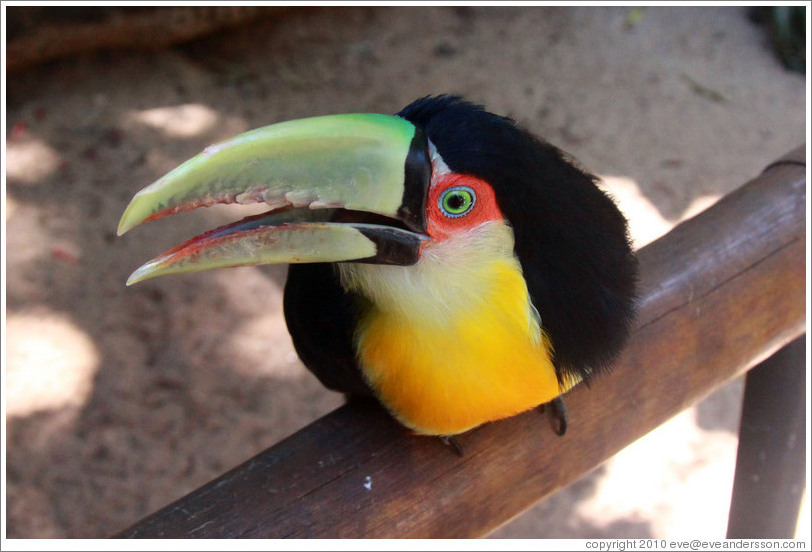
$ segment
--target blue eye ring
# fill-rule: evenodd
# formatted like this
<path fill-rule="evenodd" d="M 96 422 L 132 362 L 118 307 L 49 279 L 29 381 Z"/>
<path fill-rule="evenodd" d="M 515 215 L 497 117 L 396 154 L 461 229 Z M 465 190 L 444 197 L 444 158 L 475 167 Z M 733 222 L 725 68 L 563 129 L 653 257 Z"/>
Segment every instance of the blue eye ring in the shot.
<path fill-rule="evenodd" d="M 466 215 L 472 210 L 476 202 L 476 193 L 471 187 L 465 186 L 455 186 L 447 189 L 442 192 L 438 200 L 438 206 L 443 215 L 450 218 L 458 218 Z"/>

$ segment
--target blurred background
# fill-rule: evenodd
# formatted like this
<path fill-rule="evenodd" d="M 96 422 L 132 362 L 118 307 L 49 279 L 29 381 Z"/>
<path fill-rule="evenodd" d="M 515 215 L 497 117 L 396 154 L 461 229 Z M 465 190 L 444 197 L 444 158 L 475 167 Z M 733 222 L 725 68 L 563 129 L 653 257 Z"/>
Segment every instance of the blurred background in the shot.
<path fill-rule="evenodd" d="M 641 247 L 758 174 L 771 161 L 805 142 L 805 39 L 798 47 L 796 15 L 785 33 L 769 11 L 737 7 L 614 7 L 72 8 L 4 7 L 7 24 L 4 211 L 6 251 L 5 376 L 7 537 L 14 538 L 105 537 L 115 533 L 247 459 L 340 405 L 341 397 L 322 388 L 295 357 L 280 309 L 286 266 L 249 267 L 153 280 L 126 289 L 125 279 L 138 265 L 194 234 L 247 214 L 219 206 L 152 223 L 116 238 L 117 221 L 132 194 L 212 143 L 255 127 L 293 118 L 342 112 L 393 112 L 426 93 L 458 93 L 522 124 L 568 152 L 601 177 L 630 220 L 636 244 Z M 742 385 L 739 380 L 723 388 L 493 534 L 502 538 L 724 537 L 733 476 Z M 808 513 L 798 535 L 809 540 Z"/>

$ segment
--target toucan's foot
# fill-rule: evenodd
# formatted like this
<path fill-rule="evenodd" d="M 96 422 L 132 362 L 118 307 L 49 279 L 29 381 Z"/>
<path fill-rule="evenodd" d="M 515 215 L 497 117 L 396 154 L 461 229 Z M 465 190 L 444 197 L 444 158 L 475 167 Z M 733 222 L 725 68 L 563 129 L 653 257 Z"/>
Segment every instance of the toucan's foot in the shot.
<path fill-rule="evenodd" d="M 567 408 L 562 397 L 559 396 L 554 399 L 540 406 L 539 409 L 543 413 L 547 404 L 551 405 L 551 412 L 554 425 L 553 429 L 558 436 L 564 436 L 567 430 L 568 424 Z"/>
<path fill-rule="evenodd" d="M 458 441 L 452 436 L 442 436 L 438 438 L 445 444 L 453 448 L 455 452 L 459 457 L 463 457 L 464 453 L 462 447 Z"/>

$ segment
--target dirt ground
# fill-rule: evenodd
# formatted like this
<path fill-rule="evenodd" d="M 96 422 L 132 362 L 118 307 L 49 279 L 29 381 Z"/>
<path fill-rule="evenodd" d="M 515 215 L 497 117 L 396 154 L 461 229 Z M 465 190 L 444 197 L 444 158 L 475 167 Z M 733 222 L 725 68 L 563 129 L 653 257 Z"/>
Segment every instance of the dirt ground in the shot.
<path fill-rule="evenodd" d="M 9 538 L 105 537 L 115 533 L 257 453 L 338 406 L 342 398 L 322 388 L 295 357 L 280 310 L 285 266 L 251 267 L 152 280 L 127 289 L 125 279 L 141 262 L 203 230 L 235 219 L 232 209 L 213 208 L 148 224 L 118 239 L 116 222 L 133 193 L 215 141 L 258 126 L 305 116 L 358 111 L 392 113 L 422 94 L 456 92 L 516 119 L 602 176 L 630 219 L 637 244 L 644 244 L 759 173 L 766 164 L 805 141 L 805 76 L 785 70 L 772 54 L 763 30 L 748 21 L 745 8 L 417 8 L 299 9 L 196 42 L 156 52 L 105 52 L 56 61 L 9 77 L 7 83 L 5 232 L 7 265 L 5 369 L 7 534 Z M 588 475 L 495 532 L 494 537 L 723 537 L 733 475 L 741 382 L 723 388 Z"/>

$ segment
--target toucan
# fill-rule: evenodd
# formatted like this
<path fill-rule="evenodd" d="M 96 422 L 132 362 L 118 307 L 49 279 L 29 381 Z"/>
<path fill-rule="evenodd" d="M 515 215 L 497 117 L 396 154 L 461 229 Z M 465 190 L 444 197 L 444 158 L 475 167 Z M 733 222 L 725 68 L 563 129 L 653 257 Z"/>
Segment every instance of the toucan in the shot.
<path fill-rule="evenodd" d="M 395 419 L 417 434 L 447 437 L 556 401 L 573 386 L 607 371 L 626 342 L 634 316 L 637 264 L 625 218 L 597 180 L 566 153 L 522 128 L 516 121 L 454 95 L 421 97 L 394 115 L 362 113 L 320 116 L 272 124 L 214 144 L 134 195 L 119 223 L 119 236 L 142 222 L 203 206 L 227 203 L 266 203 L 270 210 L 200 235 L 144 264 L 131 275 L 127 285 L 157 276 L 263 263 L 291 263 L 284 291 L 284 312 L 295 349 L 306 367 L 329 389 L 378 400 Z"/>

